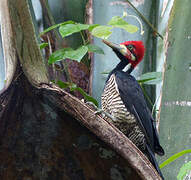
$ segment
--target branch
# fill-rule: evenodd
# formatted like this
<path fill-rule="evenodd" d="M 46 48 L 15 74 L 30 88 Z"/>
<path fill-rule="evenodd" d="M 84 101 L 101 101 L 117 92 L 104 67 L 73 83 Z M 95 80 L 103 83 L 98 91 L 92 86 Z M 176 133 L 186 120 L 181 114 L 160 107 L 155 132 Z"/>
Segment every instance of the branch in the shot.
<path fill-rule="evenodd" d="M 148 159 L 124 134 L 111 124 L 106 121 L 98 115 L 96 115 L 94 110 L 93 110 L 81 101 L 65 91 L 59 88 L 54 85 L 49 86 L 49 85 L 45 84 L 41 85 L 42 89 L 42 95 L 50 101 L 57 107 L 65 111 L 71 115 L 77 120 L 81 123 L 102 140 L 108 144 L 125 159 L 130 163 L 131 167 L 133 167 L 143 180 L 160 180 L 160 177 Z"/>

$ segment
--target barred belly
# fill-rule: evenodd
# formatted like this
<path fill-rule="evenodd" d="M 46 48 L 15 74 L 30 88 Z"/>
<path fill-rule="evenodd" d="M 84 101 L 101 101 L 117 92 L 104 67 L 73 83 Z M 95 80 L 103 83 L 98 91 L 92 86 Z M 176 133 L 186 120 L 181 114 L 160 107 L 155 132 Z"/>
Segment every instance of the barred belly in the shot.
<path fill-rule="evenodd" d="M 142 149 L 144 149 L 145 145 L 145 137 L 144 135 L 137 124 L 135 116 L 128 111 L 125 106 L 120 96 L 120 95 L 117 84 L 116 85 L 115 74 L 111 75 L 104 89 L 104 91 L 101 98 L 102 109 L 106 112 L 110 114 L 114 117 L 114 120 L 112 120 L 108 117 L 105 118 L 105 119 L 113 124 L 127 136 L 136 146 Z"/>

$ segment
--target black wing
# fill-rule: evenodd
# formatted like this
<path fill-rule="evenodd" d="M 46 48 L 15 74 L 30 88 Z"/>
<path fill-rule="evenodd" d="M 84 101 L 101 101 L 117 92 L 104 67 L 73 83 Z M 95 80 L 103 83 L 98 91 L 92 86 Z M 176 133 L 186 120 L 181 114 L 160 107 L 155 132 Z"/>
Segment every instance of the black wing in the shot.
<path fill-rule="evenodd" d="M 158 154 L 163 156 L 164 152 L 164 151 L 160 145 L 157 131 L 151 113 L 148 108 L 141 88 L 140 86 L 134 77 L 124 72 L 119 71 L 115 73 L 117 83 L 121 98 L 127 109 L 135 116 L 140 127 L 145 135 L 148 144 L 150 144 L 152 150 Z"/>

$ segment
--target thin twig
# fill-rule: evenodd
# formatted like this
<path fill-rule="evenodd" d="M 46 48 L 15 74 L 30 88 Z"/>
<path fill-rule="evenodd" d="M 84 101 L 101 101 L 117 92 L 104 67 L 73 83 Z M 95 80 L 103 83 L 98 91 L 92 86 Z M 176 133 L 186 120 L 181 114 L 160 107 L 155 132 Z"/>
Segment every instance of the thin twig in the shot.
<path fill-rule="evenodd" d="M 86 45 L 86 41 L 82 32 L 80 30 L 80 34 L 83 42 L 83 45 Z"/>
<path fill-rule="evenodd" d="M 47 35 L 48 44 L 49 48 L 49 53 L 51 56 L 52 52 L 52 48 L 50 40 L 49 35 Z M 53 62 L 52 67 L 55 80 L 56 83 L 58 80 L 55 67 L 55 65 Z"/>
<path fill-rule="evenodd" d="M 144 21 L 147 25 L 148 23 L 148 27 L 149 25 L 150 27 L 154 32 L 155 33 L 163 40 L 163 37 L 151 23 L 141 14 L 143 13 L 140 13 L 134 5 L 128 0 L 126 0 L 128 3 L 136 12 Z"/>

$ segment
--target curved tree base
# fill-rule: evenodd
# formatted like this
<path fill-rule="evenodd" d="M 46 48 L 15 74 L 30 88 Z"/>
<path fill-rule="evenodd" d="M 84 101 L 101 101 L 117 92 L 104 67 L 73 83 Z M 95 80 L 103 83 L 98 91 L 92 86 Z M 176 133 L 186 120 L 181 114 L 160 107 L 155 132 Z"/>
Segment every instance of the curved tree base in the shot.
<path fill-rule="evenodd" d="M 52 179 L 65 179 L 69 178 L 86 179 L 92 178 L 97 179 L 112 179 L 112 176 L 120 176 L 125 179 L 161 179 L 146 157 L 117 129 L 99 116 L 89 107 L 81 101 L 54 85 L 45 84 L 41 84 L 39 88 L 33 87 L 28 81 L 22 73 L 18 78 L 5 93 L 1 95 L 1 99 L 5 99 L 2 103 L 6 105 L 1 110 L 1 126 L 0 130 L 1 134 L 1 145 L 0 152 L 1 168 L 0 175 L 4 179 L 18 179 L 22 177 L 41 178 L 48 179 L 48 177 Z"/>

